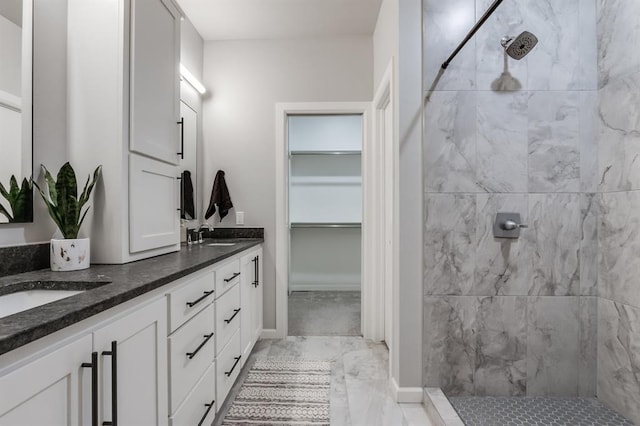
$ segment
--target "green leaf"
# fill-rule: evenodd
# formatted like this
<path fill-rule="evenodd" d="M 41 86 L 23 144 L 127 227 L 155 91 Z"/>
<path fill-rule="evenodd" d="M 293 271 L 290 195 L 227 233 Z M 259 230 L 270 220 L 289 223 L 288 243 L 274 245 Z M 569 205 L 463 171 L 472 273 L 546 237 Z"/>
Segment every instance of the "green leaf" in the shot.
<path fill-rule="evenodd" d="M 30 181 L 24 178 L 20 189 L 18 195 L 14 200 L 12 207 L 14 218 L 14 222 L 29 222 L 33 220 L 33 190 Z"/>
<path fill-rule="evenodd" d="M 45 173 L 45 179 L 48 185 L 49 193 L 48 197 L 37 184 L 33 182 L 47 206 L 50 215 L 66 239 L 70 239 L 77 238 L 78 232 L 86 216 L 88 209 L 81 215 L 83 206 L 87 203 L 101 171 L 101 166 L 98 166 L 93 173 L 93 180 L 90 175 L 86 182 L 82 193 L 79 198 L 76 177 L 75 173 L 71 165 L 67 162 L 62 166 L 57 175 L 55 181 L 45 166 L 42 167 Z"/>
<path fill-rule="evenodd" d="M 57 227 L 62 231 L 63 227 L 62 221 L 59 215 L 58 207 L 51 202 L 35 181 L 32 184 L 36 187 L 47 207 L 50 215 Z"/>
<path fill-rule="evenodd" d="M 8 192 L 6 190 L 4 186 L 0 181 L 0 193 L 5 199 L 10 200 L 10 196 Z"/>
<path fill-rule="evenodd" d="M 55 186 L 56 183 L 49 171 L 48 171 L 44 165 L 42 165 L 42 169 L 44 170 L 45 174 L 45 179 L 48 185 L 49 193 L 50 200 L 55 204 L 57 199 L 57 192 Z"/>
<path fill-rule="evenodd" d="M 63 225 L 61 231 L 65 239 L 76 238 L 77 234 L 78 213 L 77 190 L 77 183 L 75 173 L 71 165 L 67 162 L 62 166 L 57 175 L 55 186 L 57 193 L 57 204 Z"/>

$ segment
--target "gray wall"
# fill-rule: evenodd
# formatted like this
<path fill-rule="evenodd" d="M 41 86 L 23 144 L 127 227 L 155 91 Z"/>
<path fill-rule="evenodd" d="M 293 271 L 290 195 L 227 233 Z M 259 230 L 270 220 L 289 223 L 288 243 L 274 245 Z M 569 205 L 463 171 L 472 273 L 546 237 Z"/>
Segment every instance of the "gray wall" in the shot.
<path fill-rule="evenodd" d="M 439 81 L 435 81 L 440 65 L 491 2 L 487 0 L 424 1 L 424 88 L 429 88 L 424 117 L 424 324 L 424 385 L 440 387 L 449 395 L 595 395 L 596 352 L 596 219 L 593 200 L 597 188 L 594 104 L 596 100 L 596 12 L 594 0 L 566 0 L 506 2 L 467 45 Z M 508 60 L 508 71 L 512 78 L 506 78 L 501 37 L 518 34 L 525 29 L 537 34 L 541 43 L 523 61 Z M 492 225 L 497 211 L 518 212 L 529 226 L 516 241 L 493 239 Z"/>
<path fill-rule="evenodd" d="M 599 291 L 598 310 L 598 398 L 636 422 L 640 423 L 640 290 L 637 283 L 640 266 L 640 165 L 637 161 L 640 150 L 640 56 L 636 48 L 640 45 L 640 3 L 636 0 L 598 0 L 598 73 L 599 177 L 602 202 L 602 209 L 598 224 L 599 259 L 598 266 Z"/>
<path fill-rule="evenodd" d="M 204 186 L 202 193 L 207 206 L 215 172 L 223 168 L 234 207 L 221 225 L 217 214 L 209 221 L 216 226 L 235 226 L 235 211 L 245 212 L 245 225 L 265 227 L 264 262 L 264 329 L 275 329 L 275 192 L 275 105 L 280 102 L 369 101 L 372 96 L 373 77 L 372 37 L 353 36 L 340 38 L 279 40 L 206 41 L 204 47 L 204 84 L 211 92 L 204 102 Z"/>

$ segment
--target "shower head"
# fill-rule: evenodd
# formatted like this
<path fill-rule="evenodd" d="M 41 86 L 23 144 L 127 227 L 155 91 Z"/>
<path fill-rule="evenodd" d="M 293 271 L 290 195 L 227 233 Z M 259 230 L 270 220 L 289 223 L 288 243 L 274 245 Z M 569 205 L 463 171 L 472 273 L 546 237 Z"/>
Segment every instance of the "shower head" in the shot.
<path fill-rule="evenodd" d="M 504 37 L 501 41 L 502 46 L 505 48 L 507 54 L 514 59 L 519 60 L 526 56 L 536 45 L 538 41 L 537 37 L 533 34 L 527 31 L 525 31 L 516 37 Z"/>

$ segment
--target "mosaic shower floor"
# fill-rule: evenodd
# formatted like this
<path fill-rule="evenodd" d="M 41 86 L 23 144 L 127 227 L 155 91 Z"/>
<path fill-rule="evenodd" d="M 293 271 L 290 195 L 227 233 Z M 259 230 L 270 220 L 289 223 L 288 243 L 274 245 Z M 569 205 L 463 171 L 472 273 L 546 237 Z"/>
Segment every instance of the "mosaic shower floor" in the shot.
<path fill-rule="evenodd" d="M 450 397 L 449 399 L 461 418 L 467 426 L 514 426 L 518 425 L 533 426 L 634 426 L 631 422 L 593 398 L 528 397 Z"/>

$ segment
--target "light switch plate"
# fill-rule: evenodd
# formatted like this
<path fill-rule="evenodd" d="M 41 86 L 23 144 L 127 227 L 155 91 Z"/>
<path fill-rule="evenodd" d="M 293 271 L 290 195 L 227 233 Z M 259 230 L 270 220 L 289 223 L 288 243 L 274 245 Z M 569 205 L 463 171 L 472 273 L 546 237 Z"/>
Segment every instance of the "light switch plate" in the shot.
<path fill-rule="evenodd" d="M 244 225 L 244 212 L 236 212 L 236 225 Z"/>

